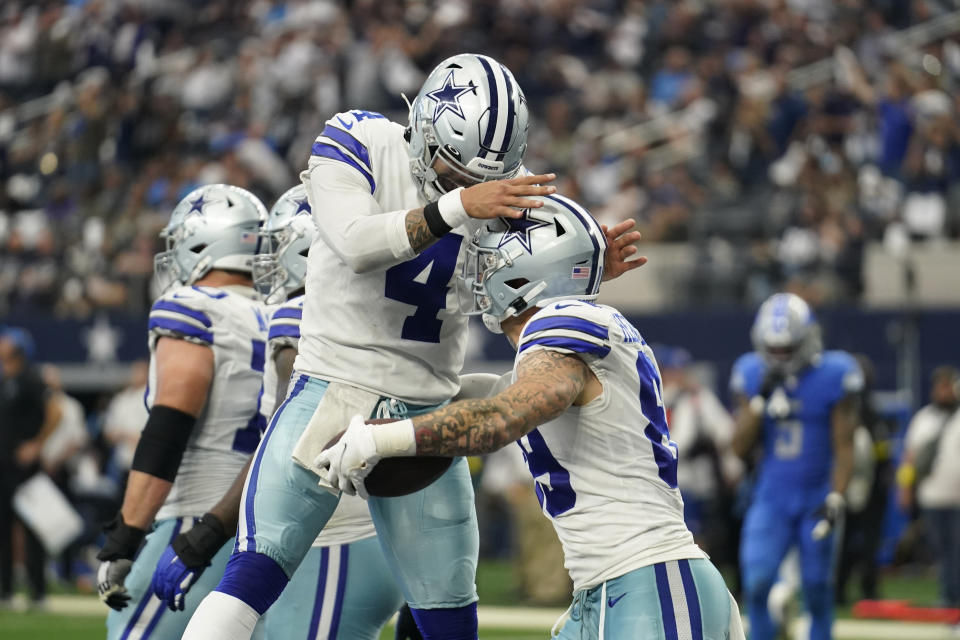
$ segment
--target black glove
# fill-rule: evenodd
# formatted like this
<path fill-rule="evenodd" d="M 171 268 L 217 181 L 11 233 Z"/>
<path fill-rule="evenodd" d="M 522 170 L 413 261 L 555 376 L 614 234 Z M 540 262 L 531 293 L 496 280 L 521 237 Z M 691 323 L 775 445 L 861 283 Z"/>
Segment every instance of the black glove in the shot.
<path fill-rule="evenodd" d="M 122 514 L 118 512 L 114 519 L 104 526 L 103 530 L 106 535 L 106 541 L 96 558 L 102 560 L 97 573 L 98 592 L 101 600 L 115 610 L 122 610 L 131 598 L 123 584 L 131 569 L 133 560 L 146 534 L 145 530 L 127 525 L 123 520 Z"/>
<path fill-rule="evenodd" d="M 164 553 L 159 561 L 151 582 L 151 589 L 172 611 L 183 610 L 185 597 L 187 593 L 229 538 L 221 521 L 213 513 L 207 513 L 188 531 L 178 535 Z"/>
<path fill-rule="evenodd" d="M 782 384 L 784 379 L 781 372 L 773 368 L 768 368 L 759 388 L 757 393 L 750 399 L 750 408 L 757 416 L 764 414 L 768 401 L 776 388 Z"/>

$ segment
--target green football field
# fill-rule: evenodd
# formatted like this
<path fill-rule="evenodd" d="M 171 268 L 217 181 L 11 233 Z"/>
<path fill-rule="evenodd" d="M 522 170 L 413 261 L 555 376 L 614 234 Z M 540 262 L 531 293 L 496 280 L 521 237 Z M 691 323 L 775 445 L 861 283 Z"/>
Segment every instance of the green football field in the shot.
<path fill-rule="evenodd" d="M 102 640 L 105 635 L 105 609 L 94 597 L 71 594 L 59 594 L 52 597 L 49 612 L 0 611 L 0 640 Z M 518 600 L 509 563 L 482 563 L 478 576 L 478 590 L 481 596 L 481 638 L 524 640 L 547 640 L 552 622 L 562 610 L 526 609 L 516 606 Z M 847 607 L 838 610 L 838 622 L 835 628 L 835 637 L 839 640 L 932 640 L 956 638 L 945 625 L 909 624 L 886 621 L 864 621 L 851 619 Z M 882 583 L 884 597 L 910 600 L 917 604 L 933 604 L 936 598 L 936 585 L 931 577 L 887 576 Z M 382 640 L 393 639 L 393 630 L 388 627 L 381 636 Z"/>

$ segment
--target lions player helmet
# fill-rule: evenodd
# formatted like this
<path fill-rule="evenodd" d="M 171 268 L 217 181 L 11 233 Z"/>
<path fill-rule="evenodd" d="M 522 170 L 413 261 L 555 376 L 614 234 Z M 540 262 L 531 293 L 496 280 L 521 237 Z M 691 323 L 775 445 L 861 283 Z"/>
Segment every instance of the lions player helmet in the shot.
<path fill-rule="evenodd" d="M 767 366 L 783 375 L 794 375 L 818 359 L 822 351 L 822 345 L 820 327 L 807 303 L 797 295 L 788 293 L 778 293 L 767 299 L 760 307 L 751 331 L 751 340 L 756 351 L 761 355 Z"/>
<path fill-rule="evenodd" d="M 459 54 L 446 59 L 430 73 L 411 106 L 407 132 L 412 173 L 426 199 L 431 201 L 456 188 L 490 180 L 512 178 L 519 172 L 527 144 L 528 112 L 526 101 L 522 91 L 509 70 L 492 58 L 476 54 Z M 438 158 L 452 169 L 456 178 L 438 177 L 433 165 Z"/>
<path fill-rule="evenodd" d="M 299 184 L 285 192 L 271 208 L 261 233 L 260 249 L 253 262 L 253 277 L 255 286 L 267 304 L 277 304 L 287 299 L 290 294 L 304 286 L 307 267 L 307 254 L 314 237 L 316 229 L 305 187 Z"/>
<path fill-rule="evenodd" d="M 245 189 L 223 184 L 201 186 L 190 193 L 174 208 L 168 225 L 159 234 L 166 243 L 166 250 L 155 255 L 154 271 L 162 293 L 175 284 L 190 285 L 204 276 L 212 269 L 222 269 L 250 273 L 257 247 L 259 230 L 267 215 L 265 207 L 257 197 Z"/>
<path fill-rule="evenodd" d="M 461 277 L 461 311 L 468 315 L 481 314 L 486 327 L 496 333 L 501 333 L 500 322 L 533 306 L 545 306 L 557 300 L 568 299 L 592 300 L 596 298 L 602 278 L 606 239 L 599 225 L 587 211 L 571 200 L 558 195 L 542 197 L 543 207 L 525 210 L 521 218 L 496 220 L 479 230 L 467 247 L 467 256 Z"/>

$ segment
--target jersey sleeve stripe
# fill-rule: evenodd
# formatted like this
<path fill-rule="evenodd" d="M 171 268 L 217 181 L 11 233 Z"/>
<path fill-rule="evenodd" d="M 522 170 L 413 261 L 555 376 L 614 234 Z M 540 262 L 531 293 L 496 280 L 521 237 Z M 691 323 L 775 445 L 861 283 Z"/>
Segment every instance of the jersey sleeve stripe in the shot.
<path fill-rule="evenodd" d="M 212 326 L 212 322 L 206 313 L 198 310 L 192 309 L 184 305 L 168 300 L 160 300 L 153 304 L 151 311 L 151 315 L 156 311 L 165 311 L 190 317 L 202 323 L 204 327 L 208 328 Z"/>
<path fill-rule="evenodd" d="M 148 325 L 148 330 L 158 332 L 162 334 L 171 334 L 176 337 L 182 337 L 203 343 L 208 345 L 212 345 L 214 341 L 214 337 L 212 333 L 182 321 L 151 315 Z"/>
<path fill-rule="evenodd" d="M 173 312 L 155 309 L 150 315 L 150 319 L 164 319 L 183 323 L 192 326 L 201 331 L 209 330 L 210 327 L 206 325 L 200 320 L 194 318 L 177 312 Z"/>
<path fill-rule="evenodd" d="M 551 336 L 532 339 L 526 342 L 520 347 L 519 352 L 521 353 L 530 348 L 535 346 L 548 347 L 555 349 L 568 351 L 576 353 L 585 353 L 595 355 L 602 358 L 609 354 L 612 349 L 608 346 L 595 344 L 595 343 L 569 337 Z"/>
<path fill-rule="evenodd" d="M 372 194 L 376 187 L 374 179 L 371 173 L 364 168 L 359 162 L 349 156 L 340 149 L 334 145 L 322 142 L 314 142 L 312 149 L 312 155 L 318 157 L 331 159 L 343 162 L 355 168 L 368 181 Z"/>
<path fill-rule="evenodd" d="M 524 341 L 539 332 L 557 329 L 561 329 L 581 332 L 605 340 L 609 337 L 608 327 L 585 319 L 571 316 L 551 316 L 534 320 L 524 329 Z"/>
<path fill-rule="evenodd" d="M 324 129 L 320 135 L 327 138 L 337 143 L 360 160 L 368 171 L 372 171 L 368 149 L 359 141 L 349 133 L 335 126 L 328 124 Z"/>
<path fill-rule="evenodd" d="M 299 339 L 301 337 L 299 324 L 271 324 L 269 329 L 268 340 L 272 340 L 276 338 L 285 337 L 290 337 Z"/>
<path fill-rule="evenodd" d="M 272 319 L 276 320 L 279 319 L 291 319 L 302 320 L 302 308 L 282 307 L 273 313 Z"/>

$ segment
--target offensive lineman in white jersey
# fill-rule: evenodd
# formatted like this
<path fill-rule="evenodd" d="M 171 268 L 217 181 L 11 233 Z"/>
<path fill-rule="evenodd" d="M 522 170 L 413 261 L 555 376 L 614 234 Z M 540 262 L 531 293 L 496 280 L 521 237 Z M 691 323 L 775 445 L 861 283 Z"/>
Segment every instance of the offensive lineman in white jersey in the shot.
<path fill-rule="evenodd" d="M 181 635 L 193 610 L 169 613 L 149 587 L 155 565 L 171 540 L 194 526 L 210 505 L 223 494 L 256 447 L 265 421 L 260 411 L 264 350 L 267 334 L 267 321 L 263 306 L 257 299 L 250 274 L 260 226 L 267 215 L 263 204 L 252 194 L 240 188 L 220 184 L 199 187 L 176 206 L 161 237 L 165 237 L 168 249 L 156 256 L 155 270 L 164 292 L 150 310 L 148 332 L 151 356 L 147 402 L 150 413 L 137 446 L 121 510 L 105 528 L 106 542 L 99 554 L 98 589 L 102 600 L 112 608 L 107 620 L 108 639 L 169 639 Z M 231 548 L 222 543 L 212 561 L 222 572 Z M 214 587 L 219 571 L 214 571 L 194 588 L 205 593 Z M 145 537 L 145 547 L 136 555 Z"/>
<path fill-rule="evenodd" d="M 357 415 L 338 443 L 318 456 L 317 465 L 329 467 L 328 479 L 346 493 L 364 492 L 363 480 L 382 457 L 418 455 L 460 456 L 489 453 L 516 440 L 528 465 L 542 509 L 557 530 L 575 590 L 571 614 L 558 637 L 571 640 L 612 638 L 713 639 L 742 638 L 737 608 L 716 568 L 707 560 L 683 522 L 683 504 L 676 483 L 678 456 L 675 444 L 669 440 L 660 377 L 652 351 L 635 328 L 616 309 L 592 303 L 599 288 L 605 245 L 603 233 L 589 213 L 565 197 L 547 196 L 542 208 L 528 210 L 521 219 L 490 224 L 470 242 L 464 289 L 471 292 L 465 311 L 484 314 L 486 326 L 505 334 L 517 350 L 512 385 L 491 398 L 454 403 L 430 413 L 383 425 L 369 425 Z"/>
<path fill-rule="evenodd" d="M 403 603 L 403 597 L 386 565 L 366 503 L 360 498 L 346 496 L 339 505 L 277 602 L 261 620 L 259 631 L 268 639 L 299 640 L 377 640 L 381 629 Z M 307 252 L 316 232 L 304 186 L 300 185 L 285 192 L 274 204 L 261 231 L 261 244 L 252 266 L 254 284 L 271 311 L 263 383 L 262 413 L 269 417 L 284 398 L 300 336 Z M 175 539 L 169 554 L 158 564 L 152 585 L 154 591 L 173 611 L 182 609 L 189 591 L 210 564 L 224 540 L 203 530 L 204 522 Z M 227 494 L 204 517 L 219 523 L 218 529 L 236 531 L 247 465 Z"/>
<path fill-rule="evenodd" d="M 529 197 L 553 193 L 552 174 L 518 177 L 526 145 L 527 105 L 510 71 L 486 55 L 462 54 L 447 59 L 431 72 L 412 106 L 407 129 L 373 112 L 351 111 L 333 116 L 317 139 L 303 179 L 319 230 L 309 254 L 301 339 L 291 387 L 260 447 L 248 478 L 237 549 L 218 588 L 205 599 L 184 635 L 184 639 L 247 638 L 257 619 L 279 595 L 335 507 L 338 499 L 317 486 L 319 471 L 311 462 L 350 414 L 402 416 L 422 414 L 456 395 L 465 353 L 467 320 L 457 312 L 454 274 L 463 260 L 463 239 L 478 228 L 481 219 L 520 216 L 520 209 L 541 205 Z M 385 554 L 425 639 L 471 640 L 477 637 L 475 575 L 478 539 L 472 487 L 465 461 L 460 459 L 439 479 L 424 490 L 399 498 L 371 499 L 369 505 Z M 640 234 L 624 234 L 611 254 L 610 274 L 629 270 L 622 260 L 637 250 L 629 246 Z M 612 229 L 614 238 L 631 227 L 632 222 Z"/>

